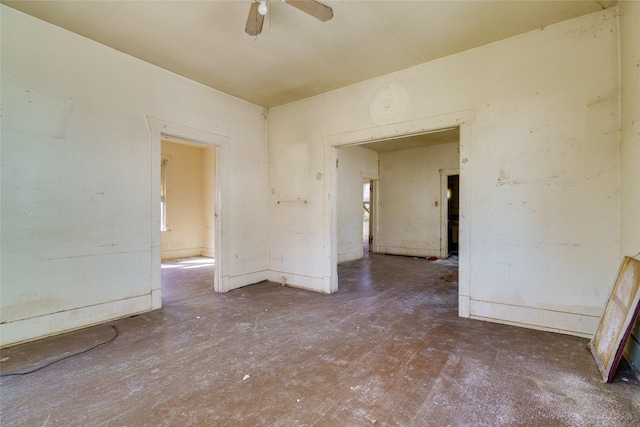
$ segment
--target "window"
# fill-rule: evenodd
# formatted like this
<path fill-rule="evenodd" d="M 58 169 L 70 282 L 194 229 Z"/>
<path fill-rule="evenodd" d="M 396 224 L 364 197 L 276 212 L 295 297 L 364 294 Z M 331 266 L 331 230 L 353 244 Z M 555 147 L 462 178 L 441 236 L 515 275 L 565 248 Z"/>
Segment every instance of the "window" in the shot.
<path fill-rule="evenodd" d="M 363 184 L 363 220 L 368 221 L 370 216 L 371 200 L 371 181 L 366 180 Z"/>

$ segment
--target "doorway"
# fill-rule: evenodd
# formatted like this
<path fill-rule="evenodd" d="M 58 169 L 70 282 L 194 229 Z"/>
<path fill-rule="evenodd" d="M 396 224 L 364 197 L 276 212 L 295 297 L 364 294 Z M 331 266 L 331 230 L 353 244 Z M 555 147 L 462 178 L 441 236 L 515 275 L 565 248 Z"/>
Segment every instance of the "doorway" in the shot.
<path fill-rule="evenodd" d="M 374 223 L 373 219 L 374 215 L 374 180 L 365 178 L 363 181 L 363 192 L 362 194 L 363 198 L 362 203 L 363 209 L 362 213 L 363 217 L 362 223 L 363 225 L 362 229 L 363 255 L 367 256 L 369 252 L 372 252 L 372 247 L 374 239 Z"/>
<path fill-rule="evenodd" d="M 161 272 L 161 194 L 161 173 L 162 157 L 161 150 L 162 138 L 166 137 L 203 147 L 215 147 L 215 180 L 214 247 L 216 265 L 214 273 L 213 286 L 215 292 L 229 292 L 228 265 L 226 251 L 226 235 L 223 231 L 224 220 L 228 215 L 227 169 L 229 152 L 229 137 L 208 131 L 187 126 L 165 120 L 147 116 L 147 120 L 150 131 L 151 155 L 151 163 L 150 208 L 151 226 L 150 233 L 152 240 L 150 257 L 151 271 L 151 295 L 152 309 L 158 309 L 162 307 Z"/>
<path fill-rule="evenodd" d="M 447 189 L 447 257 L 451 255 L 458 255 L 459 225 L 459 175 L 451 175 L 446 178 L 448 182 Z"/>
<path fill-rule="evenodd" d="M 441 189 L 440 234 L 441 238 L 440 247 L 440 258 L 445 259 L 452 255 L 457 256 L 459 252 L 460 240 L 459 224 L 460 224 L 460 169 L 440 169 L 441 181 Z"/>
<path fill-rule="evenodd" d="M 177 290 L 165 288 L 171 284 L 182 283 L 176 275 L 197 267 L 210 269 L 210 282 L 206 287 L 214 289 L 216 210 L 216 148 L 190 141 L 163 136 L 161 140 L 160 212 L 160 227 L 161 237 L 160 241 L 161 265 L 162 270 L 161 281 L 163 300 L 170 295 L 175 294 Z M 172 270 L 171 274 L 172 280 L 168 281 L 168 269 Z"/>
<path fill-rule="evenodd" d="M 442 132 L 443 130 L 458 129 L 458 147 L 456 155 L 459 179 L 459 216 L 458 249 L 459 256 L 458 265 L 459 274 L 458 283 L 458 303 L 459 316 L 468 318 L 470 314 L 470 290 L 469 273 L 470 269 L 469 238 L 469 212 L 470 188 L 468 180 L 471 162 L 470 154 L 471 138 L 470 128 L 476 111 L 471 109 L 425 117 L 409 121 L 349 131 L 343 133 L 324 136 L 322 140 L 325 147 L 325 183 L 326 201 L 325 230 L 327 230 L 325 244 L 325 257 L 329 261 L 325 263 L 323 291 L 329 293 L 338 291 L 338 273 L 337 269 L 339 254 L 339 197 L 338 174 L 338 161 L 340 149 L 345 147 L 363 145 L 367 148 L 380 148 L 393 143 L 393 149 L 398 149 L 401 143 L 411 144 L 409 137 Z M 437 194 L 429 206 L 433 209 L 434 204 L 441 209 L 443 199 Z M 376 203 L 380 206 L 386 205 L 387 201 L 380 198 Z M 380 172 L 380 183 L 384 179 Z M 378 239 L 382 232 L 378 232 Z M 375 245 L 381 245 L 379 241 Z"/>

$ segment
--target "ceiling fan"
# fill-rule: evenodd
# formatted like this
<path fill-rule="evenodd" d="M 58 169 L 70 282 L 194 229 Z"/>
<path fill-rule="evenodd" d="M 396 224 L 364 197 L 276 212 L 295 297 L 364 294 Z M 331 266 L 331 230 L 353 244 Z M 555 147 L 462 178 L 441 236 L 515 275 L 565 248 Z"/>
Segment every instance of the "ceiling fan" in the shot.
<path fill-rule="evenodd" d="M 268 11 L 267 4 L 268 0 L 253 0 L 250 8 L 245 30 L 246 33 L 252 36 L 256 36 L 261 33 L 265 16 Z M 314 0 L 281 0 L 284 2 L 324 22 L 330 20 L 333 16 L 333 12 L 332 8 Z"/>

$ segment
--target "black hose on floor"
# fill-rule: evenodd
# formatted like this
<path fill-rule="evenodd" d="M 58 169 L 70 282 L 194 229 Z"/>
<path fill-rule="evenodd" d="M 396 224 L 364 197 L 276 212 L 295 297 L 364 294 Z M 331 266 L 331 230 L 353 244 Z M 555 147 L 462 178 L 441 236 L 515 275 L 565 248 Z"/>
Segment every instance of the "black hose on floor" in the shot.
<path fill-rule="evenodd" d="M 118 329 L 111 323 L 110 327 L 114 329 L 115 335 L 108 340 L 93 346 L 87 349 L 64 357 L 58 359 L 39 367 L 25 372 L 12 373 L 6 374 L 0 374 L 0 377 L 19 376 L 27 375 L 41 370 L 61 361 L 83 354 L 93 350 L 101 346 L 108 344 L 113 341 L 118 337 L 119 333 Z"/>

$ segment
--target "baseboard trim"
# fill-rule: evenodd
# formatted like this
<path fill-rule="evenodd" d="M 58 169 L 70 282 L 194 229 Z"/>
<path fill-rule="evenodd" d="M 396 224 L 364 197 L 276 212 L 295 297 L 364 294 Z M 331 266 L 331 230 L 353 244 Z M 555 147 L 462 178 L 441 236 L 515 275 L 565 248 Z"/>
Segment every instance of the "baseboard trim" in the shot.
<path fill-rule="evenodd" d="M 522 306 L 475 300 L 471 298 L 470 303 L 470 318 L 475 319 L 539 330 L 559 333 L 587 338 L 591 338 L 598 327 L 600 317 L 585 314 L 565 312 Z"/>
<path fill-rule="evenodd" d="M 362 251 L 353 251 L 348 253 L 338 254 L 337 257 L 337 263 L 340 264 L 342 263 L 351 261 L 361 259 L 364 255 Z"/>
<path fill-rule="evenodd" d="M 324 277 L 313 277 L 277 271 L 269 271 L 268 280 L 278 283 L 283 283 L 289 286 L 324 293 Z"/>
<path fill-rule="evenodd" d="M 202 247 L 196 248 L 177 249 L 169 250 L 165 250 L 161 251 L 161 261 L 170 260 L 185 258 L 197 257 L 201 256 L 202 252 Z"/>
<path fill-rule="evenodd" d="M 381 245 L 377 245 L 374 252 L 384 254 L 405 256 L 424 257 L 432 257 L 432 256 L 440 258 L 441 253 L 439 248 L 435 249 L 421 248 L 423 249 L 413 248 L 397 247 Z"/>
<path fill-rule="evenodd" d="M 152 294 L 143 295 L 95 305 L 67 310 L 26 319 L 9 322 L 0 325 L 0 347 L 10 346 L 88 327 L 125 317 L 153 310 Z"/>
<path fill-rule="evenodd" d="M 237 276 L 232 276 L 228 278 L 228 289 L 229 291 L 240 288 L 246 286 L 254 284 L 267 280 L 267 273 L 266 269 L 261 271 L 255 272 Z"/>

